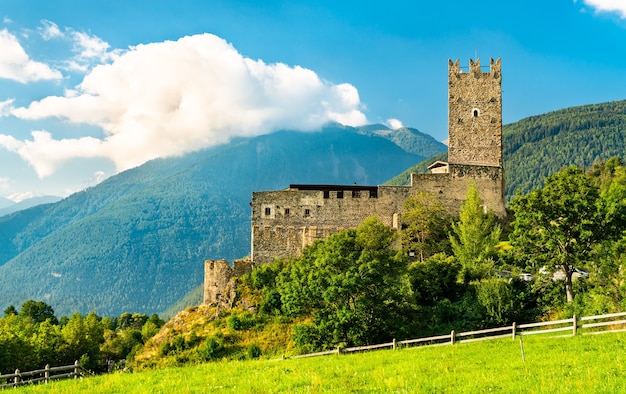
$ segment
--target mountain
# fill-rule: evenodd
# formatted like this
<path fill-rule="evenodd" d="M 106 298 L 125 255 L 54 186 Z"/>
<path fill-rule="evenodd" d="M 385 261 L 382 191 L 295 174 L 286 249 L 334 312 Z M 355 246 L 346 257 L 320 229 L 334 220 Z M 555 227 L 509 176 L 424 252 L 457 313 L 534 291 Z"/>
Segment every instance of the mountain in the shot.
<path fill-rule="evenodd" d="M 44 300 L 60 315 L 76 312 L 86 313 L 93 310 L 102 315 L 118 315 L 125 311 L 148 313 L 162 312 L 203 282 L 203 260 L 224 258 L 230 260 L 247 256 L 250 246 L 250 202 L 252 191 L 282 189 L 293 183 L 351 184 L 377 185 L 426 157 L 406 152 L 387 139 L 374 135 L 364 135 L 356 129 L 335 125 L 317 133 L 281 132 L 250 139 L 239 139 L 227 144 L 176 158 L 154 160 L 110 178 L 96 186 L 70 196 L 54 204 L 41 205 L 0 217 L 0 307 L 18 306 L 27 299 Z"/>
<path fill-rule="evenodd" d="M 4 206 L 0 203 L 0 216 L 2 216 L 15 212 L 36 206 L 42 204 L 55 203 L 63 198 L 56 196 L 40 196 L 38 197 L 34 197 L 20 201 L 21 202 L 15 203 L 10 200 L 11 204 Z"/>
<path fill-rule="evenodd" d="M 383 125 L 377 124 L 363 126 L 358 128 L 359 133 L 370 136 L 377 136 L 388 139 L 393 142 L 404 150 L 411 153 L 417 154 L 421 156 L 429 157 L 443 152 L 447 152 L 447 146 L 441 142 L 436 141 L 433 137 L 414 128 L 404 127 L 393 130 Z"/>
<path fill-rule="evenodd" d="M 605 103 L 573 107 L 523 119 L 518 122 L 503 126 L 503 151 L 505 174 L 505 199 L 510 200 L 518 191 L 524 194 L 542 185 L 546 177 L 557 172 L 565 166 L 574 165 L 588 167 L 595 162 L 617 156 L 626 158 L 626 100 Z M 411 172 L 420 173 L 426 172 L 427 166 L 437 160 L 447 161 L 447 153 L 442 153 L 415 165 L 390 180 L 385 184 L 409 184 Z"/>

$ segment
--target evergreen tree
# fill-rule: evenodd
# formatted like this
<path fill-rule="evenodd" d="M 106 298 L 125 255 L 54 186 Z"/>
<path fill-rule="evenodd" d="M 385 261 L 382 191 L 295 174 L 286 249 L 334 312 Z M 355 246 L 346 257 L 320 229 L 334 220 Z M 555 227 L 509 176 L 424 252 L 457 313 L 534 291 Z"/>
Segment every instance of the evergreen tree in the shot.
<path fill-rule="evenodd" d="M 471 183 L 468 189 L 466 200 L 461 208 L 459 221 L 452 224 L 452 232 L 449 237 L 454 255 L 462 267 L 461 277 L 466 283 L 474 279 L 479 279 L 487 276 L 493 264 L 493 258 L 496 254 L 495 248 L 499 241 L 502 229 L 496 221 L 495 215 L 491 212 L 485 212 L 475 185 Z"/>

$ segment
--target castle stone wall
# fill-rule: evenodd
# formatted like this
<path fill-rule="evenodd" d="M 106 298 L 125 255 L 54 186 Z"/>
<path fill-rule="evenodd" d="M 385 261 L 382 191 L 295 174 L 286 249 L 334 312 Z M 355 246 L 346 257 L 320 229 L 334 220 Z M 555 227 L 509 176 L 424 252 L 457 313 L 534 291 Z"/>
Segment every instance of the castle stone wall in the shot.
<path fill-rule="evenodd" d="M 439 198 L 450 213 L 458 215 L 465 200 L 470 183 L 474 183 L 480 195 L 483 204 L 488 210 L 492 210 L 498 217 L 504 217 L 506 213 L 504 202 L 504 175 L 502 167 L 481 166 L 450 164 L 449 173 L 439 174 L 412 174 L 411 196 L 418 191 L 430 192 Z"/>
<path fill-rule="evenodd" d="M 254 192 L 252 200 L 252 241 L 251 256 L 256 265 L 273 261 L 274 258 L 285 258 L 299 255 L 303 248 L 311 244 L 317 239 L 322 239 L 345 228 L 355 228 L 370 216 L 376 216 L 387 225 L 394 227 L 394 218 L 400 214 L 404 200 L 409 196 L 410 187 L 369 187 L 360 189 L 356 186 L 346 186 L 344 190 L 340 185 L 333 188 L 326 186 L 326 190 L 300 190 L 295 188 L 278 191 Z"/>

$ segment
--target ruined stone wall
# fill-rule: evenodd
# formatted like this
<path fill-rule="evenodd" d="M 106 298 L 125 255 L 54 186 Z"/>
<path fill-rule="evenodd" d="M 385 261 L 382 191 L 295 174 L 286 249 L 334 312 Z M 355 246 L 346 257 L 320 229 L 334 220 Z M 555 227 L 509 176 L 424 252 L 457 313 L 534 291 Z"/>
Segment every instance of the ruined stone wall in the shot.
<path fill-rule="evenodd" d="M 450 59 L 449 64 L 448 110 L 449 144 L 448 162 L 455 164 L 470 164 L 484 166 L 502 167 L 502 128 L 501 59 L 495 60 L 491 59 L 489 72 L 482 72 L 479 58 L 475 62 L 470 60 L 469 72 L 461 69 L 458 59 L 454 64 Z"/>
<path fill-rule="evenodd" d="M 231 294 L 227 292 L 229 282 L 234 278 L 244 275 L 252 271 L 254 265 L 252 261 L 248 259 L 235 260 L 231 266 L 227 260 L 206 260 L 204 268 L 204 298 L 203 302 L 205 305 L 216 304 L 223 306 L 232 307 L 235 298 L 235 294 Z"/>
<path fill-rule="evenodd" d="M 376 216 L 385 224 L 393 227 L 402 209 L 403 202 L 408 195 L 410 187 L 378 187 L 375 193 L 368 189 L 358 190 L 294 190 L 290 189 L 279 191 L 254 192 L 252 200 L 252 260 L 257 264 L 271 262 L 275 258 L 298 256 L 304 247 L 311 244 L 317 239 L 322 239 L 345 228 L 355 228 L 370 216 Z"/>
<path fill-rule="evenodd" d="M 232 276 L 232 270 L 227 260 L 206 260 L 204 268 L 204 304 L 209 304 L 216 301 L 221 298 L 223 289 L 225 289 L 228 282 Z"/>

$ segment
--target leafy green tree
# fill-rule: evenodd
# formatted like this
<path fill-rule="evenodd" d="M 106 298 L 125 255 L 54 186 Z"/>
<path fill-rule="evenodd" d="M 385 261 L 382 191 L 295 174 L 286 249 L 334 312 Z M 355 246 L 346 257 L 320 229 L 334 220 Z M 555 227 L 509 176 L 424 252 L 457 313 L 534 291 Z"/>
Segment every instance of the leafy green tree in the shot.
<path fill-rule="evenodd" d="M 6 316 L 14 315 L 18 315 L 18 312 L 16 308 L 12 305 L 11 305 L 5 309 L 4 314 Z"/>
<path fill-rule="evenodd" d="M 421 306 L 434 306 L 445 299 L 453 301 L 457 298 L 461 290 L 461 286 L 457 281 L 461 268 L 460 264 L 456 261 L 454 257 L 443 254 L 437 254 L 422 262 L 415 262 L 410 265 L 408 269 L 408 276 L 411 286 L 415 303 Z"/>
<path fill-rule="evenodd" d="M 40 323 L 49 320 L 53 324 L 58 324 L 58 320 L 55 315 L 53 308 L 49 305 L 42 301 L 27 300 L 23 303 L 20 311 L 20 315 L 24 317 L 28 317 L 32 319 L 36 323 Z"/>
<path fill-rule="evenodd" d="M 434 253 L 446 251 L 447 237 L 448 228 L 450 221 L 450 217 L 442 202 L 436 196 L 431 193 L 425 192 L 417 192 L 415 195 L 411 196 L 404 201 L 402 216 L 402 223 L 401 240 L 403 249 L 410 253 L 414 253 L 419 261 L 423 261 Z"/>
<path fill-rule="evenodd" d="M 318 241 L 304 250 L 301 258 L 290 261 L 279 276 L 277 281 L 285 312 L 292 315 L 312 314 L 324 347 L 335 346 L 341 342 L 348 345 L 370 343 L 393 338 L 404 317 L 402 312 L 403 298 L 406 292 L 401 278 L 406 268 L 406 264 L 394 248 L 396 234 L 376 218 L 369 218 L 356 229 L 348 229 L 332 235 L 322 241 Z"/>
<path fill-rule="evenodd" d="M 488 278 L 476 283 L 475 284 L 477 300 L 484 309 L 485 313 L 484 322 L 485 326 L 497 326 L 509 323 L 515 311 L 514 296 L 512 289 L 508 281 L 500 278 Z"/>
<path fill-rule="evenodd" d="M 62 327 L 62 333 L 65 343 L 64 355 L 66 361 L 80 360 L 85 364 L 82 366 L 92 369 L 98 369 L 100 358 L 100 346 L 104 341 L 104 329 L 101 324 L 100 319 L 95 313 L 91 312 L 84 317 L 78 313 L 74 313 L 70 318 L 66 325 Z"/>
<path fill-rule="evenodd" d="M 546 266 L 550 271 L 561 270 L 565 273 L 565 289 L 567 301 L 572 302 L 574 298 L 572 283 L 572 277 L 575 268 L 583 268 L 590 258 L 594 247 L 599 241 L 621 235 L 621 232 L 611 231 L 604 231 L 609 222 L 604 214 L 599 198 L 599 189 L 579 167 L 570 166 L 547 178 L 543 189 L 537 189 L 524 196 L 518 195 L 510 204 L 516 216 L 512 224 L 514 229 L 510 237 L 511 242 L 518 259 L 525 260 L 541 266 Z"/>
<path fill-rule="evenodd" d="M 452 232 L 449 237 L 454 255 L 463 268 L 461 274 L 463 281 L 467 283 L 471 280 L 486 277 L 492 265 L 492 259 L 496 254 L 496 246 L 500 240 L 501 228 L 492 212 L 486 212 L 481 203 L 480 196 L 475 186 L 472 182 L 468 189 L 466 200 L 461 207 L 459 221 L 452 224 Z"/>

